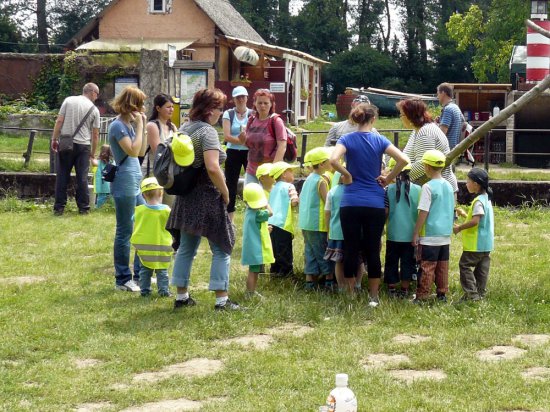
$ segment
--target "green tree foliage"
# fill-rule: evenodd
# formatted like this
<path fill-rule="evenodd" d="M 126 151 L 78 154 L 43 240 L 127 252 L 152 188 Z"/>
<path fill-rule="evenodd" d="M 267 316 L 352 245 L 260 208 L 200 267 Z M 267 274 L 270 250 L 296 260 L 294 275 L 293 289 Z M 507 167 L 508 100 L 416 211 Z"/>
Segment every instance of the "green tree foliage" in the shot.
<path fill-rule="evenodd" d="M 298 16 L 296 18 L 296 33 L 297 43 L 296 47 L 301 50 L 323 59 L 328 59 L 348 49 L 350 42 L 350 34 L 347 28 L 347 8 L 346 3 L 339 0 L 307 0 Z"/>
<path fill-rule="evenodd" d="M 22 41 L 22 36 L 16 25 L 10 18 L 8 13 L 4 8 L 0 7 L 0 52 L 20 52 L 21 50 L 19 43 Z"/>
<path fill-rule="evenodd" d="M 346 87 L 366 87 L 370 86 L 381 85 L 387 77 L 394 76 L 398 68 L 389 55 L 389 54 L 378 51 L 367 45 L 359 45 L 354 47 L 350 50 L 339 53 L 331 60 L 331 64 L 326 67 L 324 75 L 327 83 L 331 92 L 330 100 L 334 100 L 338 93 L 342 93 Z"/>
<path fill-rule="evenodd" d="M 276 0 L 231 0 L 230 2 L 235 8 L 260 35 L 269 43 L 275 43 L 277 40 L 276 31 L 276 22 L 279 16 L 279 3 L 285 3 L 284 1 L 280 2 Z M 286 9 L 288 10 L 288 0 Z M 280 26 L 277 26 L 278 27 L 280 31 Z"/>
<path fill-rule="evenodd" d="M 508 82 L 509 78 L 508 64 L 513 46 L 517 44 L 524 44 L 526 35 L 524 20 L 529 17 L 529 2 L 521 0 L 493 0 L 488 10 L 484 12 L 478 5 L 472 5 L 466 13 L 456 13 L 452 15 L 446 26 L 448 30 L 449 37 L 456 42 L 459 51 L 464 51 L 471 47 L 475 50 L 471 63 L 471 67 L 477 80 L 481 82 L 491 81 Z"/>

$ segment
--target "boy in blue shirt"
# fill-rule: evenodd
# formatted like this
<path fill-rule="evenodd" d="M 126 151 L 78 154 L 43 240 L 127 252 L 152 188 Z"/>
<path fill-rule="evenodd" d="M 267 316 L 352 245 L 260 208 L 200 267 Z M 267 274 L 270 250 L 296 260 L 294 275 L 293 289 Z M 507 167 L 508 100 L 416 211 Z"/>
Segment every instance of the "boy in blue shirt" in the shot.
<path fill-rule="evenodd" d="M 445 166 L 446 159 L 444 154 L 437 150 L 427 150 L 422 157 L 425 174 L 431 180 L 422 186 L 418 210 L 418 217 L 413 233 L 413 245 L 418 247 L 420 258 L 421 275 L 417 285 L 417 295 L 413 302 L 417 303 L 427 300 L 431 291 L 431 286 L 435 279 L 437 297 L 439 301 L 445 302 L 448 289 L 448 273 L 450 237 L 453 232 L 454 212 L 454 193 L 451 185 L 442 177 L 441 172 Z"/>

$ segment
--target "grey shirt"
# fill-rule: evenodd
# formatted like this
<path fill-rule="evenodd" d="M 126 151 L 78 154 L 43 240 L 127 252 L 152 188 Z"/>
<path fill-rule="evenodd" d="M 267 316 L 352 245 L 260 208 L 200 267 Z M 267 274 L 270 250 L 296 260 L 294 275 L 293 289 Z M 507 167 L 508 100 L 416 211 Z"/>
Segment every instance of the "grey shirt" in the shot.
<path fill-rule="evenodd" d="M 99 129 L 100 125 L 100 114 L 98 108 L 86 97 L 81 95 L 67 97 L 64 101 L 59 112 L 59 115 L 63 115 L 64 119 L 60 134 L 72 135 L 90 108 L 94 105 L 94 109 L 90 114 L 81 128 L 74 138 L 74 142 L 78 144 L 89 145 L 91 144 L 92 131 L 94 128 Z"/>
<path fill-rule="evenodd" d="M 335 146 L 339 138 L 344 135 L 358 130 L 358 125 L 354 124 L 348 120 L 346 120 L 334 124 L 329 131 L 325 142 L 325 146 L 329 147 L 330 146 Z"/>

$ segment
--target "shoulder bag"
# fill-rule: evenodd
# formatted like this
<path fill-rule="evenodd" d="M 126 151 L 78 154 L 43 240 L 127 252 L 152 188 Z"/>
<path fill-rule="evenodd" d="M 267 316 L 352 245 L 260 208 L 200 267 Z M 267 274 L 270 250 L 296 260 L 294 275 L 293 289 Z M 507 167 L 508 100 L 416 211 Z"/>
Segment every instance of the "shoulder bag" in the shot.
<path fill-rule="evenodd" d="M 68 134 L 61 134 L 59 138 L 58 153 L 65 153 L 72 152 L 74 143 L 74 138 L 81 128 L 95 107 L 96 106 L 92 104 L 92 105 L 84 117 L 79 124 L 75 131 L 72 135 Z"/>

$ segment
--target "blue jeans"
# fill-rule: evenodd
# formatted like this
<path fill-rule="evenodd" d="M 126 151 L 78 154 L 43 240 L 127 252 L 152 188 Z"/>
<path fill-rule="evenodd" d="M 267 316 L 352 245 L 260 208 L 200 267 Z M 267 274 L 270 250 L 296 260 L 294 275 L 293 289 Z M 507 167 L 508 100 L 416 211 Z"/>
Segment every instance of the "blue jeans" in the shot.
<path fill-rule="evenodd" d="M 116 215 L 116 229 L 114 241 L 114 257 L 115 275 L 116 285 L 122 285 L 132 279 L 132 273 L 129 266 L 130 262 L 130 240 L 133 229 L 133 217 L 136 206 L 144 204 L 144 200 L 141 194 L 134 196 L 114 196 L 115 209 Z M 134 270 L 135 278 L 138 279 L 141 266 L 139 259 L 136 254 L 134 258 Z"/>
<path fill-rule="evenodd" d="M 96 208 L 99 208 L 105 204 L 111 197 L 110 193 L 99 193 L 97 194 L 96 195 Z"/>
<path fill-rule="evenodd" d="M 193 260 L 196 254 L 201 241 L 201 236 L 195 236 L 181 231 L 180 240 L 180 245 L 176 254 L 173 271 L 171 284 L 180 288 L 188 288 L 190 276 Z M 224 252 L 219 246 L 208 240 L 213 255 L 210 272 L 209 290 L 214 291 L 228 291 L 229 285 L 230 255 Z"/>
<path fill-rule="evenodd" d="M 304 241 L 304 274 L 315 276 L 332 274 L 332 269 L 330 263 L 326 260 L 324 258 L 327 246 L 327 232 L 314 231 L 306 230 L 302 230 Z"/>
<path fill-rule="evenodd" d="M 158 293 L 166 295 L 169 293 L 169 279 L 167 269 L 152 269 L 142 265 L 139 274 L 139 280 L 141 292 L 142 295 L 149 295 L 151 292 L 151 278 L 154 272 L 155 274 L 156 272 Z"/>

